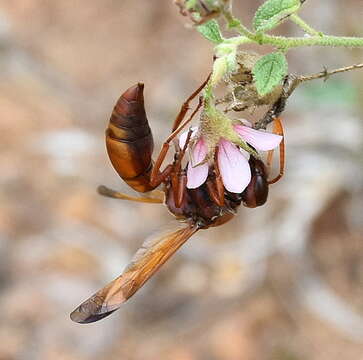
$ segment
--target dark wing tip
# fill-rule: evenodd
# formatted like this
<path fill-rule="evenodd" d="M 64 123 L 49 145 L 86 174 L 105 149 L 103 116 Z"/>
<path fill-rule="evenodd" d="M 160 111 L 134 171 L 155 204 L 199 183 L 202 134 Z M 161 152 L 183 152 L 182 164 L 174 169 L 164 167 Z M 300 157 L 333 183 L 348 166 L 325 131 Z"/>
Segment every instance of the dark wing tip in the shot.
<path fill-rule="evenodd" d="M 75 322 L 83 324 L 95 322 L 102 319 L 117 310 L 120 306 L 119 304 L 111 305 L 105 304 L 103 297 L 97 293 L 91 297 L 76 308 L 70 315 L 71 320 Z"/>
<path fill-rule="evenodd" d="M 86 324 L 95 322 L 104 318 L 111 314 L 115 311 L 117 310 L 117 308 L 109 311 L 107 312 L 97 314 L 93 314 L 83 311 L 82 307 L 80 306 L 70 314 L 70 317 L 72 321 L 82 324 Z"/>

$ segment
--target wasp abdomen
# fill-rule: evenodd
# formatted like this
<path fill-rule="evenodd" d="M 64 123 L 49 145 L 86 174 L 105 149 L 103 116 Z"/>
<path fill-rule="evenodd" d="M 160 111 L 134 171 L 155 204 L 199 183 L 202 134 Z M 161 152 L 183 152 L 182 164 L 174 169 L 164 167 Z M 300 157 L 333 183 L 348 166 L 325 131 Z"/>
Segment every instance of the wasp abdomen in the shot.
<path fill-rule="evenodd" d="M 146 192 L 154 189 L 150 184 L 150 176 L 152 168 L 153 137 L 149 126 L 144 107 L 143 84 L 139 83 L 126 90 L 121 96 L 114 107 L 106 134 L 106 145 L 109 157 L 113 166 L 122 179 L 130 186 L 138 192 Z"/>

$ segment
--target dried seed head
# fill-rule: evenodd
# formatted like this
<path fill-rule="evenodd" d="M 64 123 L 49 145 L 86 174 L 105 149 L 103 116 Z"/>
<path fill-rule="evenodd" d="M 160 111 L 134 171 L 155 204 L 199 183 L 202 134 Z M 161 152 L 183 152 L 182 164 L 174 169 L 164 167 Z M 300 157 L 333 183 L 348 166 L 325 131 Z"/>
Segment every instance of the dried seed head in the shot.
<path fill-rule="evenodd" d="M 261 56 L 259 54 L 252 52 L 239 52 L 237 56 L 237 61 L 238 65 L 236 70 L 227 77 L 226 81 L 229 91 L 222 101 L 218 103 L 227 103 L 226 111 L 235 110 L 233 111 L 254 110 L 257 106 L 270 105 L 276 102 L 281 95 L 282 91 L 282 86 L 278 86 L 270 93 L 263 96 L 259 95 L 256 89 L 252 73 L 252 69 L 257 61 Z"/>

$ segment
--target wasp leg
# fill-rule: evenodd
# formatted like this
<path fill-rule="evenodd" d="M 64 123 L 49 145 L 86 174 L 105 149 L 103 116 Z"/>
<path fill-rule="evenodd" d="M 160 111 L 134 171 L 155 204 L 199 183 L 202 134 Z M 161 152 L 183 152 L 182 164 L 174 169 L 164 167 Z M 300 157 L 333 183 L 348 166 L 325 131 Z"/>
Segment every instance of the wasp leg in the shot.
<path fill-rule="evenodd" d="M 178 209 L 182 204 L 184 199 L 186 186 L 187 182 L 187 178 L 186 174 L 174 174 L 171 178 L 172 184 L 173 194 L 175 205 Z"/>
<path fill-rule="evenodd" d="M 274 125 L 273 130 L 274 133 L 282 136 L 283 137 L 281 142 L 279 146 L 279 164 L 280 162 L 279 174 L 274 178 L 268 181 L 268 184 L 272 184 L 275 183 L 281 179 L 284 173 L 285 163 L 285 149 L 284 136 L 283 127 L 280 119 L 275 117 L 274 121 Z M 270 171 L 272 160 L 274 150 L 270 150 L 268 153 L 267 160 L 267 172 L 270 173 Z"/>
<path fill-rule="evenodd" d="M 173 165 L 169 165 L 161 172 L 160 173 L 160 168 L 166 156 L 169 149 L 169 143 L 165 142 L 163 145 L 158 157 L 152 169 L 150 179 L 150 184 L 153 188 L 158 186 L 169 176 L 173 169 Z"/>
<path fill-rule="evenodd" d="M 224 206 L 224 186 L 220 172 L 219 168 L 218 161 L 215 161 L 215 165 L 214 170 L 216 176 L 215 181 L 216 188 L 218 197 L 221 204 L 220 206 Z"/>
<path fill-rule="evenodd" d="M 222 179 L 220 173 L 217 159 L 216 158 L 216 153 L 215 152 L 214 171 L 215 177 L 214 179 L 214 183 L 212 180 L 208 179 L 206 183 L 208 191 L 213 201 L 219 206 L 224 206 L 224 187 Z"/>
<path fill-rule="evenodd" d="M 112 198 L 127 200 L 136 202 L 149 203 L 159 203 L 157 204 L 163 203 L 163 198 L 163 192 L 156 190 L 152 191 L 152 194 L 162 194 L 159 198 L 138 197 L 130 196 L 126 194 L 113 190 L 103 185 L 102 185 L 97 188 L 98 193 L 104 196 Z"/>
<path fill-rule="evenodd" d="M 192 134 L 192 129 L 189 129 L 185 143 L 182 149 L 179 148 L 176 158 L 173 165 L 173 171 L 171 175 L 171 179 L 173 192 L 174 201 L 175 205 L 179 208 L 182 204 L 184 199 L 187 182 L 187 176 L 182 168 L 182 160 L 185 154 L 187 148 L 190 142 Z"/>
<path fill-rule="evenodd" d="M 186 114 L 189 109 L 189 104 L 198 94 L 205 86 L 209 80 L 210 74 L 208 77 L 196 91 L 192 94 L 189 97 L 183 104 L 179 113 L 175 120 L 172 128 L 172 132 L 166 140 L 162 146 L 162 148 L 156 160 L 151 173 L 150 182 L 151 186 L 157 186 L 161 184 L 165 179 L 171 173 L 172 169 L 167 166 L 160 174 L 160 169 L 169 149 L 171 141 L 180 133 L 193 118 L 202 106 L 202 99 L 200 98 L 198 104 L 196 108 L 187 120 L 182 124 L 181 124 Z"/>
<path fill-rule="evenodd" d="M 160 173 L 160 169 L 163 162 L 166 156 L 170 146 L 170 143 L 187 124 L 191 121 L 202 105 L 202 102 L 200 98 L 199 104 L 187 120 L 180 126 L 168 137 L 164 143 L 157 159 L 154 165 L 151 173 L 150 182 L 151 185 L 156 187 L 170 174 L 172 170 L 172 166 L 168 165 L 163 171 L 164 172 Z M 168 167 L 171 166 L 171 168 Z"/>
<path fill-rule="evenodd" d="M 210 73 L 209 75 L 205 81 L 200 85 L 200 87 L 193 92 L 182 105 L 179 113 L 175 120 L 172 128 L 172 132 L 173 132 L 177 129 L 184 118 L 188 110 L 190 109 L 189 104 L 201 91 L 206 85 L 208 82 L 211 75 Z"/>
<path fill-rule="evenodd" d="M 213 202 L 222 207 L 224 204 L 224 198 L 222 199 L 219 197 L 218 192 L 216 188 L 217 187 L 215 183 L 214 183 L 212 179 L 207 179 L 206 184 L 208 192 L 208 193 L 213 201 Z"/>

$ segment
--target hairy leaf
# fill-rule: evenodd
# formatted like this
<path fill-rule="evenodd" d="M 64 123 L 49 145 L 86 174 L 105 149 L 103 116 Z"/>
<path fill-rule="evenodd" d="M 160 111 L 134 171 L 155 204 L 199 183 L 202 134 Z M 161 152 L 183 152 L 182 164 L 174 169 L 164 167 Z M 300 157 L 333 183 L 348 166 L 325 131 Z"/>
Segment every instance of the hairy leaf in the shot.
<path fill-rule="evenodd" d="M 258 32 L 264 32 L 270 30 L 279 25 L 281 21 L 288 16 L 298 11 L 301 5 L 301 0 L 268 0 L 260 7 L 259 7 L 255 14 L 253 22 L 254 29 Z"/>
<path fill-rule="evenodd" d="M 264 56 L 257 61 L 253 69 L 253 75 L 257 91 L 262 96 L 272 91 L 282 80 L 287 73 L 288 65 L 285 56 L 280 52 L 275 52 Z"/>
<path fill-rule="evenodd" d="M 208 40 L 213 42 L 217 44 L 219 44 L 223 42 L 223 38 L 221 34 L 219 26 L 216 20 L 215 21 L 214 19 L 209 21 L 204 24 L 197 26 L 197 30 Z"/>

